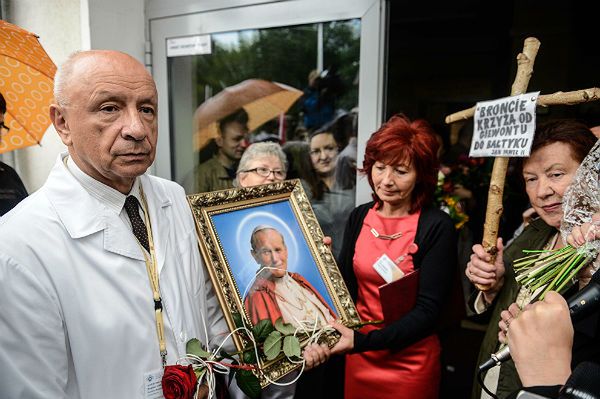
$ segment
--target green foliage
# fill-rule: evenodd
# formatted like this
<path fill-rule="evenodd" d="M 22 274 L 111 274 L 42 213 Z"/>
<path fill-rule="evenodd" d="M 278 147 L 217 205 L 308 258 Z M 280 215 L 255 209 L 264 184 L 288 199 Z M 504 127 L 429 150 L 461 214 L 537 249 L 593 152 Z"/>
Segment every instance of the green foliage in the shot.
<path fill-rule="evenodd" d="M 285 355 L 289 358 L 295 357 L 300 359 L 301 355 L 300 342 L 296 336 L 291 335 L 285 337 L 283 343 L 283 351 Z"/>
<path fill-rule="evenodd" d="M 239 313 L 232 313 L 232 317 L 236 328 L 240 328 L 244 327 L 244 325 L 241 314 Z"/>
<path fill-rule="evenodd" d="M 260 398 L 261 389 L 259 380 L 251 371 L 247 370 L 238 370 L 236 373 L 236 382 L 239 387 L 248 397 L 252 399 L 256 399 Z"/>
<path fill-rule="evenodd" d="M 284 323 L 282 318 L 278 318 L 275 323 L 275 329 L 280 332 L 284 335 L 287 335 L 294 334 L 296 330 L 292 325 L 288 323 Z"/>
<path fill-rule="evenodd" d="M 230 354 L 223 349 L 222 348 L 219 354 L 222 358 L 227 359 L 234 361 L 236 361 L 236 359 Z"/>
<path fill-rule="evenodd" d="M 273 360 L 278 356 L 281 351 L 282 347 L 282 334 L 278 331 L 272 331 L 266 339 L 263 346 L 263 352 L 268 360 Z"/>
<path fill-rule="evenodd" d="M 257 342 L 260 343 L 264 342 L 267 337 L 274 331 L 274 327 L 272 323 L 269 319 L 263 319 L 256 324 L 252 330 L 252 334 Z"/>
<path fill-rule="evenodd" d="M 247 364 L 256 364 L 257 362 L 257 360 L 255 352 L 253 349 L 251 349 L 243 352 L 242 359 L 243 357 L 243 362 Z"/>
<path fill-rule="evenodd" d="M 186 345 L 186 352 L 187 354 L 191 354 L 199 357 L 203 359 L 207 359 L 212 355 L 204 349 L 203 346 L 199 340 L 195 338 L 193 338 L 188 341 Z"/>
<path fill-rule="evenodd" d="M 201 380 L 204 375 L 206 374 L 207 370 L 204 366 L 203 368 L 194 368 L 194 372 L 197 378 L 197 380 Z"/>
<path fill-rule="evenodd" d="M 569 245 L 562 248 L 553 250 L 525 250 L 522 252 L 532 254 L 523 257 L 513 262 L 513 268 L 516 274 L 516 281 L 534 293 L 539 289 L 542 291 L 532 298 L 542 300 L 548 291 L 555 291 L 563 294 L 568 287 L 572 280 L 583 267 L 587 266 L 594 257 L 586 247 L 576 248 Z"/>

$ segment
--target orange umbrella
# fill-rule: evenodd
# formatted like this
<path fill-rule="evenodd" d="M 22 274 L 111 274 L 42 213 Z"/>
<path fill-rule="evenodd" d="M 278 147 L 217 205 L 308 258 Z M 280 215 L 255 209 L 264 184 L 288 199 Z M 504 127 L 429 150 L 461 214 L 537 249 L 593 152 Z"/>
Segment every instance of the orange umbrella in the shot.
<path fill-rule="evenodd" d="M 0 153 L 40 143 L 41 139 L 51 122 L 49 116 L 49 107 L 53 98 L 53 79 L 56 71 L 56 67 L 39 42 L 38 36 L 10 23 L 0 20 L 0 91 L 7 101 L 7 112 L 5 118 L 5 123 L 10 130 L 2 132 L 0 140 Z"/>
<path fill-rule="evenodd" d="M 247 112 L 249 118 L 248 125 L 249 130 L 252 131 L 273 118 L 287 111 L 290 107 L 304 92 L 280 83 L 256 79 L 250 79 L 226 88 L 199 106 L 194 115 L 196 130 L 194 137 L 194 148 L 199 151 L 210 139 L 215 137 L 219 134 L 218 127 L 218 121 L 242 108 Z"/>

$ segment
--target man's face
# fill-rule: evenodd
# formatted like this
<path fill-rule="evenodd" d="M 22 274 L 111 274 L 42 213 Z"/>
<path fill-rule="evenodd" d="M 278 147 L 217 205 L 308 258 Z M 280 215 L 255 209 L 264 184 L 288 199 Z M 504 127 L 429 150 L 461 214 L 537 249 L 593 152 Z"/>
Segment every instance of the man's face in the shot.
<path fill-rule="evenodd" d="M 143 174 L 154 161 L 157 138 L 157 94 L 154 81 L 142 65 L 132 58 L 117 52 L 103 52 L 96 54 L 84 56 L 74 64 L 72 74 L 65 88 L 68 103 L 63 107 L 54 103 L 51 108 L 51 118 L 63 142 L 67 147 L 76 164 L 86 173 L 97 180 L 114 188 L 123 193 L 129 192 L 135 178 Z"/>
<path fill-rule="evenodd" d="M 280 278 L 284 276 L 287 270 L 287 261 L 288 253 L 282 237 L 278 232 L 272 229 L 267 229 L 259 231 L 255 235 L 255 247 L 256 249 L 251 252 L 257 263 L 263 267 L 271 267 L 274 269 L 268 269 L 271 274 L 276 278 Z"/>
<path fill-rule="evenodd" d="M 247 139 L 248 133 L 248 128 L 243 124 L 234 121 L 229 123 L 224 126 L 223 130 L 217 140 L 217 144 L 220 148 L 221 153 L 231 160 L 236 162 L 239 161 L 244 151 L 248 145 Z"/>

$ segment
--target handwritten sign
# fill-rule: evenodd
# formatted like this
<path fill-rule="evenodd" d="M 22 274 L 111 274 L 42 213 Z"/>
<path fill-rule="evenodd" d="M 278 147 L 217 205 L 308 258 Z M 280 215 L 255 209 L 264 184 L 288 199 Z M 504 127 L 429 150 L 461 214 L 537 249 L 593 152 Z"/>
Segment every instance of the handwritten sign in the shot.
<path fill-rule="evenodd" d="M 495 100 L 477 103 L 474 118 L 474 131 L 469 156 L 474 157 L 525 157 L 529 156 L 536 123 L 535 107 L 539 92 L 518 95 Z"/>
<path fill-rule="evenodd" d="M 167 39 L 167 57 L 171 57 L 195 55 L 210 54 L 212 50 L 211 45 L 211 39 L 210 35 L 196 35 L 194 36 L 180 37 Z"/>

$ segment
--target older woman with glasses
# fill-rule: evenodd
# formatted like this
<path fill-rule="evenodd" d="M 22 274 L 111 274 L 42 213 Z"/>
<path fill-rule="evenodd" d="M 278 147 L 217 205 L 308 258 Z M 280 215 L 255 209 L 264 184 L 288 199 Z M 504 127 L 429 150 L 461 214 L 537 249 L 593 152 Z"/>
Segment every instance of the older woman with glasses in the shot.
<path fill-rule="evenodd" d="M 270 142 L 262 142 L 253 144 L 246 149 L 240 161 L 236 174 L 236 178 L 233 184 L 237 187 L 248 187 L 282 181 L 286 178 L 287 166 L 287 161 L 285 155 L 278 144 Z"/>
<path fill-rule="evenodd" d="M 250 187 L 258 185 L 277 182 L 285 180 L 287 171 L 287 159 L 279 144 L 271 142 L 255 143 L 248 147 L 242 156 L 236 174 L 236 178 L 234 181 L 234 186 L 239 187 Z M 295 383 L 285 386 L 279 386 L 272 384 L 262 390 L 261 395 L 261 399 L 290 399 L 294 397 L 296 388 L 296 384 Z M 313 359 L 320 359 L 324 358 L 325 350 L 314 343 L 302 353 L 307 362 L 308 368 L 320 364 Z M 230 394 L 232 398 L 239 399 L 246 398 L 237 388 L 236 384 L 230 384 Z M 298 372 L 292 372 L 278 381 L 281 382 L 287 382 L 292 380 L 297 377 Z"/>

